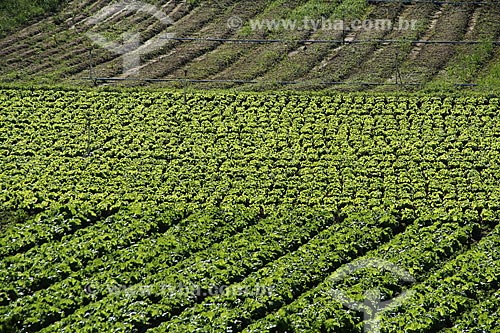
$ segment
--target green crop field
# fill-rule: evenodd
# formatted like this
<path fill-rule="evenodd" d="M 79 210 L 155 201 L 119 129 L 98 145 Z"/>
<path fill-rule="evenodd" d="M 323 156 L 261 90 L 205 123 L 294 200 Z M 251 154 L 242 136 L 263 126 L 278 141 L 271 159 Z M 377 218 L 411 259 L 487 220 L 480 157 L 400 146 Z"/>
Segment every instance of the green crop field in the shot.
<path fill-rule="evenodd" d="M 0 0 L 0 333 L 237 333 L 500 333 L 500 0 Z"/>
<path fill-rule="evenodd" d="M 0 92 L 0 332 L 438 332 L 498 332 L 500 296 L 500 131 L 498 95 L 374 94 L 188 92 L 166 90 L 26 88 L 3 87 Z"/>

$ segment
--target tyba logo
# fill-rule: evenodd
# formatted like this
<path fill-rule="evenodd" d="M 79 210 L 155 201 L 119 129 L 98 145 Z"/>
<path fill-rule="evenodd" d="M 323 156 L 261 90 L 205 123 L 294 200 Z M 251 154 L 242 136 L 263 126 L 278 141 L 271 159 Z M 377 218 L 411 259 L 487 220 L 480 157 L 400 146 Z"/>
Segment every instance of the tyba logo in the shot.
<path fill-rule="evenodd" d="M 169 38 L 174 38 L 176 34 L 170 33 L 157 35 L 150 39 L 142 43 L 140 33 L 136 31 L 127 31 L 122 33 L 121 37 L 121 41 L 110 40 L 101 33 L 89 30 L 86 35 L 96 44 L 118 55 L 122 55 L 123 63 L 123 73 L 133 69 L 138 69 L 140 65 L 141 56 L 154 52 L 162 48 L 165 44 L 169 43 Z M 165 28 L 173 24 L 172 19 L 155 6 L 138 1 L 131 1 L 123 0 L 123 1 L 106 6 L 93 16 L 88 19 L 85 24 L 88 26 L 97 28 L 118 17 L 126 17 L 130 14 L 136 13 L 140 13 L 148 15 L 156 19 Z"/>
<path fill-rule="evenodd" d="M 363 295 L 364 302 L 357 302 L 352 299 L 343 291 L 335 289 L 332 293 L 334 299 L 340 302 L 345 306 L 351 309 L 363 312 L 364 316 L 364 331 L 368 333 L 380 333 L 380 321 L 378 315 L 383 312 L 400 305 L 415 293 L 413 290 L 403 292 L 397 297 L 386 301 L 382 301 L 382 296 L 379 289 L 376 288 L 365 291 Z M 377 258 L 368 258 L 355 261 L 339 269 L 333 277 L 333 282 L 338 282 L 350 275 L 355 273 L 360 270 L 373 268 L 380 271 L 384 270 L 389 272 L 395 276 L 401 281 L 412 283 L 416 281 L 410 274 L 410 273 L 388 261 Z"/>

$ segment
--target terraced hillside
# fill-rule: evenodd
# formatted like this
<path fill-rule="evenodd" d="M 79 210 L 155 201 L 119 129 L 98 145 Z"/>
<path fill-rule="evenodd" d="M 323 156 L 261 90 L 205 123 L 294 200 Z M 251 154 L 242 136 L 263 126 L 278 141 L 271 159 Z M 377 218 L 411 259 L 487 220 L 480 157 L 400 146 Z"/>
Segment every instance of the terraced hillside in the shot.
<path fill-rule="evenodd" d="M 499 98 L 489 96 L 377 95 L 346 94 L 318 95 L 227 93 L 197 93 L 184 96 L 179 92 L 134 90 L 121 91 L 34 89 L 0 89 L 0 204 L 4 225 L 0 237 L 0 332 L 485 332 L 498 331 L 500 290 L 500 195 L 499 180 L 500 151 Z"/>
<path fill-rule="evenodd" d="M 139 10 L 131 5 L 119 7 L 114 6 L 117 2 L 99 1 L 68 1 L 57 14 L 42 19 L 0 40 L 0 76 L 3 81 L 26 81 L 40 83 L 59 83 L 82 84 L 84 78 L 89 76 L 89 66 L 93 63 L 93 76 L 105 77 L 174 79 L 245 80 L 258 81 L 246 84 L 241 82 L 196 83 L 201 87 L 236 87 L 240 89 L 273 89 L 282 87 L 278 82 L 300 82 L 286 87 L 305 89 L 390 89 L 392 84 L 404 82 L 408 88 L 437 87 L 452 87 L 456 84 L 466 83 L 479 84 L 478 90 L 488 91 L 500 87 L 500 47 L 490 42 L 499 40 L 500 26 L 500 3 L 492 1 L 477 5 L 478 1 L 461 0 L 459 4 L 420 2 L 386 2 L 369 3 L 364 0 L 320 0 L 300 1 L 266 0 L 244 1 L 223 0 L 217 1 L 148 1 L 163 15 L 168 15 L 168 22 L 152 15 L 153 11 Z M 121 43 L 123 32 L 134 31 L 140 34 L 140 45 L 162 44 L 151 52 L 143 52 L 141 61 L 124 71 L 122 55 L 97 45 L 88 33 L 100 33 L 103 38 Z M 327 26 L 313 29 L 311 22 L 335 21 L 340 19 L 349 27 L 357 20 L 391 20 L 392 26 L 381 29 L 367 29 L 344 30 Z M 270 43 L 240 43 L 175 40 L 159 39 L 168 33 L 177 38 L 202 38 L 285 40 L 290 42 Z M 254 23 L 272 19 L 279 24 L 281 19 L 295 20 L 298 25 L 293 29 L 266 26 L 256 27 Z M 427 41 L 480 41 L 485 43 L 462 45 L 415 43 L 403 42 L 412 40 Z M 362 85 L 346 86 L 325 84 L 321 82 L 384 83 L 387 87 Z M 411 29 L 399 29 L 398 21 L 416 22 Z M 349 42 L 310 43 L 297 40 L 333 40 Z M 380 39 L 398 41 L 389 43 L 373 42 Z M 365 43 L 348 43 L 357 40 L 373 40 Z"/>

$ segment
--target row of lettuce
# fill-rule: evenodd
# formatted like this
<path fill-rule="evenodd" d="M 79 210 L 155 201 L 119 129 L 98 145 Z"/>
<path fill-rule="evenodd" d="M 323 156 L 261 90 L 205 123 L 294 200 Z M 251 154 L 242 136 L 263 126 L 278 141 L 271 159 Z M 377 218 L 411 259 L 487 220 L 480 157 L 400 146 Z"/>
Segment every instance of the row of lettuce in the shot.
<path fill-rule="evenodd" d="M 30 250 L 23 255 L 8 257 L 2 275 L 2 290 L 10 297 L 9 304 L 0 305 L 1 331 L 42 332 L 88 330 L 142 332 L 148 328 L 152 332 L 180 332 L 201 330 L 258 332 L 272 330 L 301 332 L 316 331 L 335 332 L 339 330 L 361 332 L 368 323 L 358 311 L 351 311 L 343 300 L 335 297 L 334 290 L 341 290 L 359 302 L 363 302 L 364 291 L 377 288 L 386 300 L 412 291 L 403 303 L 383 311 L 377 319 L 385 332 L 405 331 L 425 332 L 474 324 L 463 319 L 471 317 L 480 310 L 488 309 L 490 316 L 479 317 L 482 327 L 494 327 L 496 311 L 494 307 L 500 267 L 499 226 L 482 224 L 478 221 L 455 221 L 453 213 L 446 215 L 433 212 L 406 225 L 385 211 L 375 211 L 352 207 L 349 216 L 339 217 L 329 211 L 283 208 L 265 215 L 261 210 L 242 208 L 232 211 L 216 209 L 202 213 L 190 213 L 169 209 L 153 212 L 119 211 L 108 224 L 125 220 L 137 228 L 152 231 L 129 246 L 120 244 L 116 236 L 98 239 L 110 248 L 101 254 L 91 249 L 68 248 L 58 257 L 54 251 L 72 243 L 65 242 L 82 237 L 75 234 Z M 383 265 L 370 265 L 376 261 L 393 264 L 406 271 L 413 278 L 408 282 Z M 346 264 L 366 261 L 355 271 L 346 270 Z M 31 259 L 38 260 L 30 271 L 28 263 Z M 101 235 L 106 235 L 106 226 L 102 226 Z M 163 231 L 159 231 L 158 224 L 165 225 Z"/>
<path fill-rule="evenodd" d="M 249 206 L 289 204 L 338 208 L 354 199 L 376 208 L 385 200 L 394 202 L 395 210 L 402 211 L 403 201 L 410 200 L 414 208 L 460 205 L 467 216 L 480 211 L 488 218 L 499 204 L 498 167 L 500 125 L 496 120 L 498 99 L 477 97 L 367 97 L 355 95 L 326 96 L 195 94 L 183 105 L 182 94 L 159 92 L 132 93 L 122 92 L 89 92 L 3 89 L 0 102 L 7 112 L 1 114 L 0 153 L 2 160 L 0 201 L 7 211 L 27 211 L 31 215 L 46 211 L 55 205 L 89 206 L 96 211 L 113 211 L 120 205 L 136 201 L 163 202 L 173 205 L 182 203 L 193 209 L 215 206 L 245 205 Z"/>

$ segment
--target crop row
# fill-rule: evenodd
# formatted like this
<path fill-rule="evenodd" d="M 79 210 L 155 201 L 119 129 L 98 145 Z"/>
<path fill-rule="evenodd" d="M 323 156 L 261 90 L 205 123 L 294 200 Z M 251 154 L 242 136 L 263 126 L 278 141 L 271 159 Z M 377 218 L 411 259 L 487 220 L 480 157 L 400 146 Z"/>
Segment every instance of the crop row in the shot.
<path fill-rule="evenodd" d="M 206 330 L 212 327 L 230 327 L 234 333 L 248 327 L 248 332 L 257 332 L 273 328 L 285 329 L 296 332 L 307 329 L 315 331 L 324 331 L 325 316 L 333 309 L 339 309 L 330 316 L 338 319 L 338 326 L 347 331 L 356 329 L 352 324 L 358 321 L 355 315 L 352 319 L 350 313 L 343 313 L 342 307 L 333 297 L 333 285 L 338 289 L 348 289 L 348 294 L 355 295 L 372 288 L 374 283 L 391 297 L 398 292 L 398 277 L 391 276 L 394 272 L 382 276 L 381 281 L 377 280 L 376 267 L 368 273 L 369 267 L 364 267 L 364 274 L 350 276 L 349 285 L 354 281 L 356 285 L 342 286 L 341 281 L 332 282 L 333 278 L 328 276 L 332 269 L 325 269 L 323 265 L 329 265 L 324 261 L 332 258 L 319 256 L 314 263 L 310 263 L 310 269 L 299 274 L 292 274 L 297 265 L 281 265 L 279 278 L 275 277 L 250 276 L 242 282 L 244 284 L 248 280 L 260 283 L 272 283 L 279 292 L 271 297 L 263 296 L 244 299 L 239 298 L 237 303 L 232 298 L 216 296 L 209 298 L 199 305 L 184 312 L 180 316 L 160 327 L 156 332 L 167 331 L 187 331 Z M 457 229 L 457 225 L 445 222 L 422 218 L 417 220 L 402 233 L 395 236 L 391 241 L 368 253 L 359 260 L 388 260 L 398 267 L 406 269 L 416 278 L 424 276 L 429 270 L 459 251 L 473 241 L 472 235 L 479 232 L 478 223 L 471 223 Z M 331 287 L 329 299 L 322 299 L 328 292 Z M 260 321 L 267 313 L 273 313 Z M 256 312 L 255 304 L 261 305 Z M 318 287 L 314 288 L 319 282 L 323 283 Z M 337 270 L 332 276 L 339 275 Z M 364 214 L 364 220 L 370 215 Z M 288 293 L 293 290 L 293 297 Z M 329 301 L 332 305 L 324 306 Z M 321 269 L 316 269 L 318 264 Z M 326 282 L 322 282 L 326 278 Z"/>
<path fill-rule="evenodd" d="M 497 328 L 500 321 L 500 291 L 496 290 L 488 296 L 482 296 L 474 306 L 464 313 L 452 323 L 453 326 L 442 330 L 441 332 L 446 332 L 448 333 L 457 332 L 455 333 L 468 331 L 491 332 L 496 328 Z"/>
<path fill-rule="evenodd" d="M 130 209 L 97 222 L 72 234 L 66 234 L 60 241 L 54 240 L 37 246 L 26 252 L 17 254 L 13 256 L 4 258 L 0 266 L 0 280 L 3 286 L 10 286 L 10 290 L 0 289 L 1 294 L 11 294 L 8 301 L 13 301 L 19 295 L 25 295 L 44 288 L 67 277 L 72 273 L 80 270 L 87 266 L 89 262 L 109 254 L 117 249 L 126 248 L 134 244 L 143 238 L 149 238 L 168 229 L 178 223 L 183 217 L 183 212 L 172 210 L 156 211 L 144 214 Z M 42 228 L 47 226 L 43 220 L 33 225 Z M 27 235 L 36 235 L 39 231 L 35 228 L 33 233 Z M 63 223 L 57 227 L 63 228 Z"/>
<path fill-rule="evenodd" d="M 102 237 L 97 236 L 108 249 L 108 253 L 96 257 L 94 248 L 87 248 L 75 254 L 79 256 L 92 256 L 94 260 L 89 260 L 84 266 L 71 270 L 63 277 L 60 266 L 67 267 L 78 258 L 70 255 L 60 257 L 59 264 L 54 263 L 49 256 L 35 272 L 12 271 L 13 275 L 24 274 L 29 282 L 37 282 L 45 276 L 53 278 L 41 291 L 17 299 L 8 306 L 1 309 L 5 320 L 13 325 L 29 327 L 28 322 L 33 318 L 38 318 L 37 325 L 42 326 L 47 325 L 53 320 L 54 310 L 66 315 L 91 302 L 99 300 L 106 296 L 115 285 L 132 284 L 140 282 L 143 277 L 155 273 L 158 265 L 168 267 L 210 246 L 214 243 L 241 231 L 256 222 L 259 212 L 241 209 L 232 211 L 215 210 L 192 214 L 182 220 L 182 212 L 170 211 L 132 214 L 129 210 L 130 218 L 125 220 L 138 231 L 145 228 L 163 227 L 157 234 L 152 233 L 126 246 L 116 244 L 122 238 L 127 238 L 128 234 L 102 239 L 111 235 L 102 229 Z M 20 283 L 15 281 L 7 284 L 22 297 Z M 53 271 L 60 273 L 57 280 L 51 275 Z M 127 280 L 119 280 L 118 275 L 127 275 Z M 75 251 L 75 247 L 68 247 L 66 251 Z M 110 285 L 112 277 L 114 285 Z"/>
<path fill-rule="evenodd" d="M 353 229 L 347 222 L 339 222 L 330 214 L 320 214 L 299 210 L 278 218 L 267 219 L 235 236 L 230 237 L 197 255 L 165 270 L 159 269 L 157 274 L 146 277 L 143 282 L 133 287 L 124 295 L 111 295 L 100 301 L 83 308 L 54 325 L 48 327 L 47 331 L 70 329 L 77 327 L 95 327 L 106 330 L 117 330 L 140 331 L 170 319 L 187 308 L 203 300 L 207 295 L 198 296 L 180 291 L 172 294 L 161 293 L 164 286 L 186 286 L 191 289 L 197 286 L 203 290 L 209 290 L 213 286 L 230 286 L 241 281 L 253 272 L 274 270 L 276 264 L 288 258 L 301 265 L 310 265 L 312 260 L 301 259 L 307 252 L 322 249 L 336 251 L 337 260 L 347 260 L 361 252 L 367 247 L 374 247 L 380 241 L 390 237 L 391 229 L 373 226 L 371 234 L 365 231 L 369 228 Z M 354 243 L 360 237 L 366 237 L 366 242 L 359 244 Z M 140 292 L 144 287 L 149 291 L 146 295 Z M 241 286 L 256 290 L 255 285 Z M 112 321 L 106 314 L 113 313 Z"/>
<path fill-rule="evenodd" d="M 443 219 L 436 219 L 431 216 L 418 218 L 404 233 L 400 234 L 389 242 L 370 252 L 359 260 L 359 269 L 356 269 L 356 262 L 351 266 L 344 267 L 335 272 L 317 287 L 308 291 L 288 305 L 247 327 L 244 332 L 257 332 L 278 327 L 296 332 L 317 331 L 335 332 L 340 329 L 343 331 L 356 332 L 363 328 L 362 320 L 359 316 L 359 310 L 370 312 L 371 308 L 358 305 L 353 308 L 349 308 L 344 305 L 355 301 L 362 305 L 367 296 L 364 292 L 374 288 L 378 289 L 381 294 L 377 301 L 384 301 L 398 296 L 412 284 L 408 281 L 423 281 L 428 277 L 428 273 L 471 245 L 475 238 L 480 236 L 481 226 L 474 222 L 452 223 L 450 217 Z M 386 263 L 390 263 L 401 270 L 405 270 L 412 279 L 404 279 L 404 275 L 388 267 Z M 344 293 L 335 297 L 334 291 L 339 290 Z M 343 295 L 348 295 L 346 300 Z"/>
<path fill-rule="evenodd" d="M 495 120 L 496 101 L 477 98 L 374 98 L 351 96 L 276 96 L 275 100 L 252 95 L 194 95 L 185 107 L 176 93 L 123 94 L 119 93 L 54 92 L 53 96 L 47 92 L 8 91 L 4 104 L 15 108 L 3 119 L 11 134 L 2 142 L 2 183 L 9 191 L 0 192 L 0 200 L 8 207 L 39 211 L 60 202 L 86 202 L 105 211 L 117 201 L 154 200 L 174 204 L 182 202 L 195 209 L 212 205 L 274 205 L 282 203 L 308 205 L 337 206 L 354 198 L 376 208 L 385 199 L 398 203 L 405 199 L 411 200 L 414 208 L 454 205 L 459 201 L 471 207 L 472 195 L 479 205 L 477 215 L 498 206 L 497 172 L 498 164 L 498 124 Z M 90 114 L 91 124 L 90 156 L 86 157 L 87 147 L 86 114 Z M 34 102 L 38 103 L 34 112 L 26 112 Z"/>
<path fill-rule="evenodd" d="M 20 224 L 6 230 L 0 239 L 0 255 L 7 257 L 7 256 L 28 251 L 34 247 L 63 239 L 67 235 L 73 234 L 86 228 L 99 221 L 98 228 L 110 222 L 107 218 L 118 211 L 118 206 L 109 211 L 96 211 L 92 208 L 77 207 L 73 205 L 59 205 L 38 214 Z M 6 260 L 3 264 L 8 264 L 10 260 Z M 12 259 L 14 262 L 19 260 Z M 50 244 L 45 246 L 51 246 Z"/>
<path fill-rule="evenodd" d="M 145 286 L 150 287 L 157 291 L 163 285 L 177 285 L 181 282 L 187 286 L 194 286 L 196 279 L 199 285 L 202 281 L 199 276 L 212 273 L 214 267 L 204 264 L 214 260 L 214 265 L 223 265 L 223 261 L 230 260 L 228 256 L 233 256 L 233 261 L 239 262 L 239 258 L 246 258 L 238 268 L 238 272 L 260 267 L 263 263 L 284 252 L 301 244 L 334 222 L 333 216 L 318 216 L 313 222 L 308 219 L 315 216 L 310 213 L 301 216 L 297 213 L 290 214 L 279 220 L 272 216 L 244 229 L 252 221 L 243 215 L 235 220 L 230 219 L 226 222 L 215 219 L 211 222 L 206 219 L 194 220 L 192 225 L 188 224 L 189 230 L 183 229 L 168 231 L 163 239 L 159 238 L 156 243 L 153 238 L 138 247 L 139 252 L 135 253 L 135 246 L 124 250 L 117 257 L 118 261 L 114 262 L 112 256 L 108 267 L 105 260 L 96 262 L 102 269 L 94 275 L 87 274 L 84 270 L 80 281 L 78 274 L 30 297 L 26 300 L 22 298 L 4 311 L 9 327 L 16 327 L 22 331 L 31 332 L 39 329 L 59 319 L 58 325 L 80 318 L 90 309 L 96 312 L 95 320 L 99 322 L 100 310 L 110 306 L 125 311 L 125 304 L 134 303 L 133 298 L 149 297 L 140 293 L 129 299 L 107 287 L 120 286 L 127 286 L 133 291 Z M 98 292 L 93 295 L 86 295 L 85 285 Z M 218 269 L 220 278 L 231 273 Z M 74 298 L 66 299 L 64 295 L 72 294 Z M 207 242 L 200 241 L 200 237 L 207 237 Z M 220 230 L 214 226 L 222 223 Z M 176 281 L 183 276 L 185 281 Z M 234 235 L 239 228 L 242 232 Z M 149 295 L 154 299 L 159 295 Z M 91 268 L 90 273 L 95 270 Z"/>
<path fill-rule="evenodd" d="M 493 291 L 498 290 L 500 275 L 500 225 L 468 251 L 461 254 L 438 269 L 425 281 L 411 289 L 415 292 L 404 304 L 397 308 L 383 313 L 381 317 L 381 330 L 385 332 L 397 330 L 410 330 L 416 332 L 423 332 L 436 331 L 450 326 L 454 317 L 458 317 L 486 297 Z"/>

